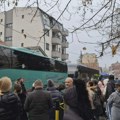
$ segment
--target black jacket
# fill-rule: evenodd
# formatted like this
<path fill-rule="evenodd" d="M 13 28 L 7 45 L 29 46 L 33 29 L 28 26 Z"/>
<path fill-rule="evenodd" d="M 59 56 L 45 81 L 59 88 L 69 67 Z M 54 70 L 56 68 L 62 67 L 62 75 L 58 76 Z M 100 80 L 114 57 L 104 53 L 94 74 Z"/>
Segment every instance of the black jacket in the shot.
<path fill-rule="evenodd" d="M 18 120 L 20 115 L 21 110 L 21 106 L 19 98 L 13 93 L 5 93 L 2 95 L 0 95 L 0 120 Z"/>

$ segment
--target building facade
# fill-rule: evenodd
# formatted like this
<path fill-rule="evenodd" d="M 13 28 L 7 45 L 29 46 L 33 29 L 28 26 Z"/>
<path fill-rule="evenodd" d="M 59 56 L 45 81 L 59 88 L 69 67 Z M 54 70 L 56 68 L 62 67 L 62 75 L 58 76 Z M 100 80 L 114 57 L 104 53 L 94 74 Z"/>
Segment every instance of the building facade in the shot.
<path fill-rule="evenodd" d="M 99 65 L 96 54 L 92 53 L 88 53 L 84 54 L 80 57 L 83 57 L 81 59 L 81 63 L 87 66 L 87 67 L 99 70 Z"/>
<path fill-rule="evenodd" d="M 68 35 L 68 30 L 63 27 L 64 26 L 52 17 L 47 14 L 43 11 L 41 10 L 37 10 L 37 8 L 35 7 L 31 8 L 27 8 L 17 7 L 19 8 L 14 8 L 8 11 L 0 13 L 0 40 L 4 42 L 5 42 L 5 44 L 9 46 L 20 47 L 24 47 L 35 50 L 36 51 L 42 50 L 47 56 L 53 58 L 64 61 L 68 59 L 68 55 L 66 52 L 66 48 L 68 48 L 68 44 L 69 45 L 66 38 Z"/>
<path fill-rule="evenodd" d="M 109 67 L 109 69 L 110 74 L 113 74 L 115 77 L 116 78 L 120 79 L 120 63 L 118 62 L 114 63 Z"/>

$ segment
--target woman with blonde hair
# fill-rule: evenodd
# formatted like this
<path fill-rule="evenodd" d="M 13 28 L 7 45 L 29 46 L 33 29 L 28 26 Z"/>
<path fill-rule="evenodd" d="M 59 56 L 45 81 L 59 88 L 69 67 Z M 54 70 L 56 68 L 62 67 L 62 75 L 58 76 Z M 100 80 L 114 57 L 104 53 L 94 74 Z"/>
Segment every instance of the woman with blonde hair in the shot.
<path fill-rule="evenodd" d="M 11 79 L 7 77 L 2 77 L 0 80 L 0 120 L 20 120 L 20 116 L 19 118 L 21 110 L 21 105 L 19 99 L 15 94 L 11 92 L 12 84 Z"/>

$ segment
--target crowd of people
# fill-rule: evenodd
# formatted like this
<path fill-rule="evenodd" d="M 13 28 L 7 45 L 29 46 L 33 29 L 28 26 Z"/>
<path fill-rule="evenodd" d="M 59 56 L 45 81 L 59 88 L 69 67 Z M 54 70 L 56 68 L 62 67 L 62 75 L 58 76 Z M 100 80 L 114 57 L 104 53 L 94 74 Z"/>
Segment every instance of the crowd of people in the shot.
<path fill-rule="evenodd" d="M 100 120 L 100 117 L 103 116 L 107 119 L 110 120 L 120 120 L 120 116 L 118 112 L 120 111 L 120 80 L 114 80 L 114 76 L 113 75 L 109 75 L 109 79 L 103 80 L 104 79 L 96 80 L 90 80 L 86 82 L 84 80 L 78 79 L 73 79 L 69 77 L 65 79 L 65 84 L 61 84 L 57 87 L 53 80 L 47 80 L 47 87 L 45 90 L 42 80 L 35 80 L 31 88 L 32 89 L 26 90 L 24 83 L 24 79 L 22 78 L 17 79 L 15 83 L 12 83 L 11 79 L 7 77 L 4 77 L 0 78 L 0 120 L 55 120 L 56 116 L 55 111 L 56 113 L 56 109 L 59 110 L 59 120 Z"/>

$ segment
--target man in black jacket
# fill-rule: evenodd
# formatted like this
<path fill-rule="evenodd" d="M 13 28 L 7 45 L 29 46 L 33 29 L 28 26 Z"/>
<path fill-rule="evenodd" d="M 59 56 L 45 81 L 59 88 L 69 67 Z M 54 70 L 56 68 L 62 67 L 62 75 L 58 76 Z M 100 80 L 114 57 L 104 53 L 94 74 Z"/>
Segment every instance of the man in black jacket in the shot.
<path fill-rule="evenodd" d="M 49 120 L 49 111 L 52 107 L 52 100 L 51 96 L 49 92 L 43 90 L 42 87 L 43 89 L 43 84 L 41 80 L 36 80 L 34 83 L 35 90 L 32 92 L 28 93 L 27 98 L 26 98 L 24 107 L 26 111 L 27 113 L 28 111 L 28 114 L 29 120 Z"/>
<path fill-rule="evenodd" d="M 105 97 L 105 101 L 107 101 L 107 100 L 112 93 L 115 92 L 115 84 L 114 75 L 110 75 L 109 78 L 109 80 L 107 84 Z"/>

